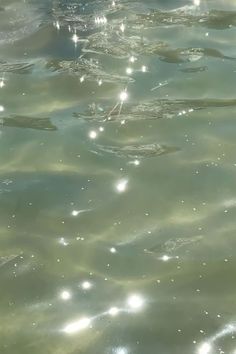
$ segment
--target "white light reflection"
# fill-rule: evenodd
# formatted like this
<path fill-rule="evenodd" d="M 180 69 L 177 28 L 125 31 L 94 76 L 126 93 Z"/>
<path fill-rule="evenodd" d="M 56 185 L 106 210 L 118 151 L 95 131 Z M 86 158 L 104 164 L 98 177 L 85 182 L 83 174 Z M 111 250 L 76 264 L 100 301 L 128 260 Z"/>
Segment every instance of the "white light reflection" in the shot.
<path fill-rule="evenodd" d="M 62 237 L 59 239 L 59 243 L 64 246 L 68 246 L 69 244 L 70 243 L 66 241 L 64 237 Z"/>
<path fill-rule="evenodd" d="M 126 73 L 129 75 L 133 73 L 133 69 L 129 67 L 126 69 Z"/>
<path fill-rule="evenodd" d="M 113 354 L 128 354 L 128 349 L 124 347 L 117 347 L 119 348 L 114 348 L 112 351 Z"/>
<path fill-rule="evenodd" d="M 146 71 L 147 73 L 147 68 L 144 64 L 141 69 L 141 71 L 145 73 Z"/>
<path fill-rule="evenodd" d="M 95 18 L 95 24 L 99 25 L 103 25 L 107 24 L 107 18 L 104 16 L 100 17 L 98 16 L 96 17 Z"/>
<path fill-rule="evenodd" d="M 208 354 L 210 353 L 212 349 L 212 345 L 210 343 L 206 342 L 202 344 L 201 344 L 198 350 L 198 354 Z"/>
<path fill-rule="evenodd" d="M 194 5 L 196 6 L 200 6 L 200 4 L 201 0 L 193 0 Z"/>
<path fill-rule="evenodd" d="M 129 59 L 130 62 L 133 63 L 137 60 L 137 58 L 133 56 L 132 55 Z"/>
<path fill-rule="evenodd" d="M 112 247 L 111 249 L 110 247 L 110 252 L 112 253 L 116 253 L 117 252 L 116 248 Z"/>
<path fill-rule="evenodd" d="M 116 188 L 118 192 L 122 193 L 123 192 L 127 189 L 128 180 L 126 179 L 122 179 L 124 180 L 120 180 L 116 185 Z"/>
<path fill-rule="evenodd" d="M 126 90 L 124 90 L 120 93 L 119 97 L 121 102 L 123 102 L 127 100 L 128 96 L 128 94 Z"/>
<path fill-rule="evenodd" d="M 124 34 L 125 29 L 125 25 L 122 23 L 120 27 L 121 32 L 123 32 Z"/>
<path fill-rule="evenodd" d="M 78 216 L 80 212 L 81 211 L 75 210 L 73 210 L 71 214 L 73 215 L 71 216 Z"/>
<path fill-rule="evenodd" d="M 0 106 L 0 112 L 3 112 L 5 110 L 3 106 L 1 104 Z"/>
<path fill-rule="evenodd" d="M 69 290 L 65 290 L 60 293 L 60 298 L 65 301 L 70 300 L 72 296 L 71 292 L 67 291 Z"/>
<path fill-rule="evenodd" d="M 119 312 L 120 311 L 117 307 L 113 307 L 108 310 L 108 314 L 112 316 L 116 316 Z"/>
<path fill-rule="evenodd" d="M 81 286 L 84 290 L 88 290 L 92 288 L 92 283 L 88 281 L 84 281 L 81 285 Z"/>
<path fill-rule="evenodd" d="M 3 88 L 5 85 L 4 79 L 2 78 L 0 78 L 0 88 Z"/>
<path fill-rule="evenodd" d="M 83 330 L 87 329 L 91 324 L 91 320 L 89 318 L 85 317 L 86 318 L 81 318 L 80 320 L 70 323 L 64 327 L 63 332 L 64 332 L 68 334 L 74 334 Z"/>
<path fill-rule="evenodd" d="M 166 262 L 167 261 L 171 259 L 169 258 L 172 258 L 167 255 L 163 255 L 161 258 L 161 260 Z"/>
<path fill-rule="evenodd" d="M 59 21 L 56 21 L 54 24 L 55 28 L 58 30 L 60 30 L 60 25 Z"/>
<path fill-rule="evenodd" d="M 72 37 L 72 41 L 76 44 L 78 43 L 79 39 L 78 35 L 75 33 L 74 33 Z"/>
<path fill-rule="evenodd" d="M 142 308 L 144 304 L 144 299 L 139 295 L 135 294 L 130 296 L 129 297 L 127 300 L 127 305 L 128 305 L 130 309 L 134 310 L 138 310 Z"/>
<path fill-rule="evenodd" d="M 92 139 L 96 139 L 97 137 L 97 132 L 95 131 L 90 131 L 89 133 L 89 137 Z"/>

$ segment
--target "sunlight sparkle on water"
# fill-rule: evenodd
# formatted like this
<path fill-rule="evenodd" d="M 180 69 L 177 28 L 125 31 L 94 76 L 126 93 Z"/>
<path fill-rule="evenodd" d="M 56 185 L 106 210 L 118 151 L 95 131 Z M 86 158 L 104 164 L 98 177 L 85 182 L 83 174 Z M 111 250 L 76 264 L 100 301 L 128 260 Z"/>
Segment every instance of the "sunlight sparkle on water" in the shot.
<path fill-rule="evenodd" d="M 116 316 L 119 312 L 119 309 L 117 307 L 113 307 L 108 310 L 108 314 L 112 316 Z"/>
<path fill-rule="evenodd" d="M 143 71 L 141 72 L 146 72 L 147 70 L 147 68 L 144 64 L 141 69 Z"/>
<path fill-rule="evenodd" d="M 112 352 L 112 353 L 117 354 L 128 354 L 128 349 L 124 347 L 117 347 L 119 348 L 114 348 Z"/>
<path fill-rule="evenodd" d="M 134 294 L 134 295 L 129 296 L 127 300 L 127 304 L 129 307 L 130 308 L 134 310 L 138 310 L 142 308 L 144 304 L 144 299 L 139 295 Z"/>
<path fill-rule="evenodd" d="M 126 73 L 129 75 L 133 73 L 133 69 L 129 67 L 126 69 Z"/>
<path fill-rule="evenodd" d="M 120 27 L 121 32 L 123 32 L 124 34 L 125 29 L 125 25 L 122 23 Z"/>
<path fill-rule="evenodd" d="M 5 85 L 5 83 L 3 79 L 0 79 L 0 88 L 3 88 Z"/>
<path fill-rule="evenodd" d="M 63 332 L 67 333 L 68 334 L 73 334 L 83 330 L 89 327 L 91 323 L 91 321 L 90 319 L 85 317 L 86 318 L 81 318 L 80 320 L 70 323 L 64 327 Z"/>
<path fill-rule="evenodd" d="M 193 0 L 194 5 L 196 6 L 200 6 L 200 4 L 201 0 Z"/>
<path fill-rule="evenodd" d="M 116 187 L 117 191 L 121 193 L 125 191 L 127 187 L 128 181 L 127 179 L 122 179 L 124 180 L 120 180 L 116 185 Z"/>
<path fill-rule="evenodd" d="M 120 93 L 119 97 L 121 102 L 122 101 L 123 102 L 127 100 L 128 96 L 128 94 L 126 90 L 124 90 Z"/>
<path fill-rule="evenodd" d="M 171 259 L 170 258 L 168 255 L 163 255 L 161 258 L 161 260 L 165 261 L 165 262 Z"/>
<path fill-rule="evenodd" d="M 117 252 L 116 248 L 112 247 L 110 249 L 111 254 L 112 253 L 116 253 Z"/>
<path fill-rule="evenodd" d="M 71 299 L 72 296 L 71 292 L 67 291 L 69 290 L 65 290 L 60 293 L 60 298 L 65 301 L 66 301 L 70 299 Z"/>
<path fill-rule="evenodd" d="M 88 290 L 92 288 L 92 283 L 88 281 L 84 281 L 81 285 L 84 290 Z"/>
<path fill-rule="evenodd" d="M 198 354 L 209 354 L 211 352 L 212 348 L 211 344 L 207 342 L 206 342 L 202 344 L 201 344 L 198 350 Z"/>
<path fill-rule="evenodd" d="M 89 132 L 89 135 L 90 139 L 96 139 L 97 137 L 97 132 L 93 130 Z"/>
<path fill-rule="evenodd" d="M 73 210 L 71 214 L 73 216 L 78 216 L 79 215 L 81 211 L 77 210 Z"/>
<path fill-rule="evenodd" d="M 74 33 L 72 37 L 72 41 L 76 44 L 78 43 L 79 39 L 78 35 L 75 33 Z"/>
<path fill-rule="evenodd" d="M 1 104 L 0 106 L 0 112 L 3 112 L 5 110 L 3 106 Z"/>

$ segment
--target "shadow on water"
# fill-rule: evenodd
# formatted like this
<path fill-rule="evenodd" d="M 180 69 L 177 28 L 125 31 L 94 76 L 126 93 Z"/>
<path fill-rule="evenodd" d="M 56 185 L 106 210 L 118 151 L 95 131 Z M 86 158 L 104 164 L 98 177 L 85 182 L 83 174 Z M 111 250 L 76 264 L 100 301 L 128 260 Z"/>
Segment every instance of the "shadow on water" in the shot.
<path fill-rule="evenodd" d="M 111 113 L 111 107 L 104 107 L 91 105 L 88 110 L 82 113 L 73 113 L 74 117 L 82 119 L 101 122 L 126 121 L 137 121 L 141 120 L 145 121 L 149 120 L 165 118 L 173 118 L 183 114 L 189 114 L 196 110 L 199 110 L 211 108 L 217 108 L 232 107 L 236 106 L 236 99 L 172 99 L 174 100 L 166 99 L 158 99 L 160 100 L 146 101 L 142 103 L 127 104 L 123 107 L 121 112 L 115 110 Z"/>
<path fill-rule="evenodd" d="M 2 126 L 10 127 L 25 128 L 40 130 L 54 131 L 58 129 L 57 128 L 56 126 L 52 124 L 49 118 L 40 118 L 30 117 L 17 115 L 13 115 L 9 117 L 3 117 L 1 118 L 1 122 Z"/>

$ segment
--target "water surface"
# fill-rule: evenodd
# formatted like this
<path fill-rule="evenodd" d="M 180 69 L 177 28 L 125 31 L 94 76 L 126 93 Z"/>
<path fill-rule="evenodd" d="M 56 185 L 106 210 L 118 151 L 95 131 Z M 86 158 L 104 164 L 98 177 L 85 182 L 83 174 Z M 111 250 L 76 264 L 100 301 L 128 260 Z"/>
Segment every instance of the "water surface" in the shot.
<path fill-rule="evenodd" d="M 157 354 L 207 354 L 224 353 L 235 354 L 236 347 L 235 280 L 235 254 L 236 160 L 235 153 L 236 5 L 233 0 L 190 1 L 184 0 L 114 0 L 69 1 L 57 0 L 0 0 L 0 178 L 0 279 L 1 285 L 0 308 L 0 352 L 4 354 Z"/>

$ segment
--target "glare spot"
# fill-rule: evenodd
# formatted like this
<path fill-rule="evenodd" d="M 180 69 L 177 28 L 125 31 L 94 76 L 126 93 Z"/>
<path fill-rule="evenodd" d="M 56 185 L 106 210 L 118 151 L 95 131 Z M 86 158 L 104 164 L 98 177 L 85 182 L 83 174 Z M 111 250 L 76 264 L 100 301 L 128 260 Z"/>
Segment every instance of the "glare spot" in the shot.
<path fill-rule="evenodd" d="M 104 131 L 104 127 L 99 127 L 99 131 L 102 132 Z"/>
<path fill-rule="evenodd" d="M 80 82 L 83 83 L 85 79 L 85 76 L 81 76 L 83 77 L 80 77 Z"/>
<path fill-rule="evenodd" d="M 95 18 L 95 24 L 99 25 L 103 25 L 107 24 L 107 18 L 104 16 L 100 16 L 102 17 L 98 16 L 96 17 Z"/>
<path fill-rule="evenodd" d="M 90 319 L 85 317 L 77 321 L 70 323 L 64 327 L 63 332 L 67 333 L 68 334 L 73 334 L 85 329 L 89 327 L 91 323 L 91 321 Z"/>
<path fill-rule="evenodd" d="M 204 342 L 206 343 L 201 344 L 201 345 L 198 350 L 198 354 L 209 354 L 211 351 L 212 347 L 210 343 Z"/>
<path fill-rule="evenodd" d="M 116 248 L 112 247 L 111 249 L 110 247 L 110 252 L 112 253 L 116 253 L 117 252 Z"/>
<path fill-rule="evenodd" d="M 200 4 L 201 0 L 193 0 L 195 6 L 200 6 Z"/>
<path fill-rule="evenodd" d="M 108 310 L 108 314 L 112 316 L 116 316 L 119 312 L 119 309 L 117 307 L 113 307 Z"/>
<path fill-rule="evenodd" d="M 3 79 L 0 79 L 0 88 L 3 88 L 5 85 L 5 83 Z"/>
<path fill-rule="evenodd" d="M 144 64 L 141 69 L 142 72 L 146 72 L 147 70 L 147 68 Z"/>
<path fill-rule="evenodd" d="M 122 23 L 120 27 L 121 32 L 123 32 L 124 34 L 125 29 L 125 25 Z"/>
<path fill-rule="evenodd" d="M 137 310 L 143 307 L 144 301 L 142 297 L 138 295 L 132 295 L 128 298 L 127 303 L 128 305 L 131 309 L 136 310 Z"/>
<path fill-rule="evenodd" d="M 122 101 L 123 102 L 127 100 L 128 96 L 128 94 L 126 90 L 124 90 L 120 93 L 119 97 L 121 102 Z"/>
<path fill-rule="evenodd" d="M 167 255 L 163 255 L 161 258 L 161 260 L 166 262 L 167 261 L 171 258 Z"/>
<path fill-rule="evenodd" d="M 93 139 L 97 138 L 97 132 L 95 131 L 91 131 L 89 132 L 89 136 L 92 140 Z"/>
<path fill-rule="evenodd" d="M 69 241 L 68 243 L 64 238 L 65 237 L 61 237 L 59 240 L 59 243 L 64 246 L 68 246 L 69 245 Z"/>
<path fill-rule="evenodd" d="M 88 281 L 84 281 L 81 285 L 84 290 L 88 290 L 92 288 L 92 283 Z"/>
<path fill-rule="evenodd" d="M 114 348 L 112 352 L 112 353 L 117 354 L 128 354 L 128 349 L 124 347 L 117 347 L 119 348 Z"/>
<path fill-rule="evenodd" d="M 72 294 L 67 290 L 65 290 L 60 293 L 60 298 L 65 301 L 69 300 L 70 298 L 71 300 Z"/>
<path fill-rule="evenodd" d="M 99 80 L 98 81 L 98 85 L 101 86 L 103 82 L 101 79 Z"/>
<path fill-rule="evenodd" d="M 120 191 L 120 193 L 125 191 L 127 187 L 128 181 L 129 180 L 123 179 L 125 180 L 121 180 L 116 184 L 116 188 L 119 193 Z"/>
<path fill-rule="evenodd" d="M 133 69 L 129 67 L 126 69 L 126 73 L 129 75 L 133 73 Z"/>
<path fill-rule="evenodd" d="M 132 55 L 129 59 L 130 62 L 133 63 L 138 59 L 133 56 Z"/>
<path fill-rule="evenodd" d="M 3 106 L 1 104 L 0 106 L 0 112 L 3 112 L 5 110 Z"/>
<path fill-rule="evenodd" d="M 55 26 L 57 29 L 58 30 L 60 30 L 60 25 L 59 21 L 56 21 Z"/>
<path fill-rule="evenodd" d="M 79 39 L 78 35 L 75 33 L 74 33 L 72 37 L 72 41 L 76 44 L 78 43 Z"/>
<path fill-rule="evenodd" d="M 71 216 L 78 216 L 80 212 L 81 211 L 75 210 L 73 210 L 71 214 L 73 215 Z"/>

